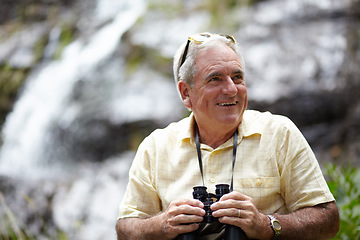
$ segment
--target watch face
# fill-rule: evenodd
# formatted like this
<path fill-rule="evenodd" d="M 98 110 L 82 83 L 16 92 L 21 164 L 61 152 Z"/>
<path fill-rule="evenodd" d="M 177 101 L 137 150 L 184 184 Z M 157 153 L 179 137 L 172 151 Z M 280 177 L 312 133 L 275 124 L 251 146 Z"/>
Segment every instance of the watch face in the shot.
<path fill-rule="evenodd" d="M 281 230 L 281 226 L 279 222 L 277 221 L 273 221 L 273 225 L 274 229 L 279 230 Z"/>

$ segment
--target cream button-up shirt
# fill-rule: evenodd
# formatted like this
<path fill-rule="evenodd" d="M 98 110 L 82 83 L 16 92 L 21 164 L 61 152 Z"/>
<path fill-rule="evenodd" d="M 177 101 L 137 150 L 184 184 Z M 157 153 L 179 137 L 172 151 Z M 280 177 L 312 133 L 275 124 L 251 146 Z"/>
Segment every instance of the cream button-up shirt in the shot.
<path fill-rule="evenodd" d="M 239 128 L 238 144 L 234 174 L 234 191 L 238 191 L 252 198 L 257 208 L 265 214 L 278 213 L 288 213 L 303 207 L 315 205 L 335 200 L 330 192 L 314 154 L 307 142 L 299 130 L 288 118 L 267 112 L 263 113 L 250 110 L 246 110 Z M 194 118 L 192 114 L 190 116 L 163 129 L 154 130 L 140 145 L 130 169 L 128 186 L 120 208 L 119 218 L 151 216 L 165 210 L 174 199 L 192 198 L 193 187 L 202 184 L 194 137 Z M 222 145 L 215 149 L 201 143 L 201 152 L 203 164 L 204 179 L 208 192 L 214 193 L 216 184 L 226 183 L 230 185 L 232 168 L 233 137 Z"/>

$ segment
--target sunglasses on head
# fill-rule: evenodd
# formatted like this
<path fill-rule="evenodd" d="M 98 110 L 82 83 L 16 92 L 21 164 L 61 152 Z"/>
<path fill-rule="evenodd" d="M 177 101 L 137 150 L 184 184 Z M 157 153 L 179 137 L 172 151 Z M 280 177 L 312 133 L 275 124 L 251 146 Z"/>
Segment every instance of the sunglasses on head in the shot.
<path fill-rule="evenodd" d="M 201 33 L 203 34 L 199 34 L 192 36 L 188 37 L 188 40 L 186 45 L 184 51 L 181 61 L 180 67 L 182 66 L 186 59 L 186 58 L 188 51 L 189 46 L 191 41 L 195 42 L 195 43 L 199 44 L 214 36 L 218 36 L 226 38 L 230 43 L 235 43 L 236 41 L 234 37 L 230 35 L 224 34 L 219 34 Z"/>

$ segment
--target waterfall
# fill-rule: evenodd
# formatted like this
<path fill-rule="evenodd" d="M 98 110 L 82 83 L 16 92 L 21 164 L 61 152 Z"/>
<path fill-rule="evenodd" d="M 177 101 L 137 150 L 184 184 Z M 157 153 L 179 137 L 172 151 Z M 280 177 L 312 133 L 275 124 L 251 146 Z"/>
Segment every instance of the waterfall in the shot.
<path fill-rule="evenodd" d="M 8 117 L 4 125 L 2 135 L 4 141 L 0 154 L 0 174 L 7 175 L 29 175 L 34 176 L 45 173 L 42 169 L 46 164 L 46 160 L 43 158 L 45 142 L 49 140 L 49 128 L 52 123 L 64 113 L 67 107 L 66 102 L 74 86 L 78 81 L 94 71 L 99 63 L 109 58 L 116 48 L 123 33 L 127 31 L 135 22 L 145 9 L 145 3 L 141 0 L 128 1 L 124 0 L 122 1 L 117 1 L 116 8 L 112 8 L 111 1 L 98 1 L 98 18 L 104 18 L 105 11 L 110 9 L 113 14 L 117 9 L 117 14 L 112 21 L 101 28 L 93 35 L 87 43 L 80 39 L 76 40 L 66 47 L 60 60 L 51 62 L 41 67 L 28 78 L 22 94 L 16 103 L 13 111 Z"/>
<path fill-rule="evenodd" d="M 61 151 L 62 146 L 55 145 L 52 133 L 54 126 L 63 125 L 64 129 L 76 123 L 76 119 L 83 114 L 82 106 L 69 106 L 75 90 L 81 82 L 85 87 L 92 84 L 94 79 L 88 76 L 101 76 L 103 72 L 98 72 L 104 64 L 110 65 L 117 70 L 110 80 L 105 81 L 99 80 L 101 85 L 111 85 L 120 78 L 122 67 L 118 66 L 121 61 L 113 59 L 123 34 L 130 29 L 145 12 L 146 4 L 145 0 L 121 0 L 117 1 L 107 0 L 97 0 L 97 5 L 94 12 L 92 22 L 95 26 L 88 26 L 94 29 L 100 27 L 90 36 L 80 36 L 65 48 L 59 60 L 49 61 L 60 36 L 59 29 L 54 28 L 50 35 L 43 62 L 33 70 L 27 79 L 20 95 L 14 106 L 12 113 L 8 115 L 2 131 L 3 144 L 0 150 L 0 173 L 2 184 L 8 184 L 9 191 L 3 193 L 14 215 L 23 221 L 21 228 L 31 228 L 30 234 L 43 239 L 54 239 L 57 230 L 64 232 L 69 239 L 112 239 L 114 235 L 114 226 L 118 212 L 118 207 L 126 187 L 129 167 L 134 152 L 126 152 L 118 156 L 112 156 L 104 160 L 102 164 L 83 162 L 76 167 L 60 165 L 57 159 L 49 159 L 48 149 Z M 28 208 L 28 200 L 32 202 L 31 207 L 37 208 L 35 215 Z M 43 219 L 43 213 L 49 211 L 52 219 Z M 0 222 L 7 218 L 0 212 Z M 101 89 L 97 89 L 94 94 L 102 95 Z M 112 104 L 111 97 L 106 96 L 106 100 Z M 46 228 L 42 230 L 43 221 L 46 221 Z M 69 168 L 73 168 L 72 172 L 77 174 L 69 174 Z M 23 219 L 33 219 L 30 223 Z M 45 231 L 49 236 L 43 236 Z"/>

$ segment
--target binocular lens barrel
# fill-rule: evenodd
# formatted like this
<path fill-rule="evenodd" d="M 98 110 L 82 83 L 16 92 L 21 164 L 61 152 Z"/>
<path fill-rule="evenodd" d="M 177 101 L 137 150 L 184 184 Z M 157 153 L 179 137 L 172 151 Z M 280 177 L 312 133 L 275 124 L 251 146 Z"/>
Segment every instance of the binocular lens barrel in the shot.
<path fill-rule="evenodd" d="M 193 187 L 193 198 L 201 201 L 204 205 L 204 209 L 206 213 L 204 217 L 203 223 L 212 223 L 218 220 L 212 216 L 212 211 L 210 208 L 211 204 L 215 202 L 215 201 L 219 201 L 222 196 L 230 192 L 229 185 L 227 184 L 217 184 L 216 187 L 215 194 L 209 193 L 207 191 L 207 187 L 203 186 L 197 186 Z M 225 225 L 225 240 L 247 240 L 245 232 L 240 228 L 230 225 Z M 177 239 L 184 240 L 193 240 L 197 239 L 196 231 L 191 233 L 181 234 Z"/>
<path fill-rule="evenodd" d="M 197 187 L 193 187 L 193 198 L 202 201 L 202 202 L 206 200 L 207 196 L 207 187 L 203 186 L 195 186 Z"/>
<path fill-rule="evenodd" d="M 215 191 L 216 195 L 221 197 L 222 196 L 230 192 L 229 187 L 229 185 L 227 184 L 218 184 L 216 185 L 216 189 Z"/>

